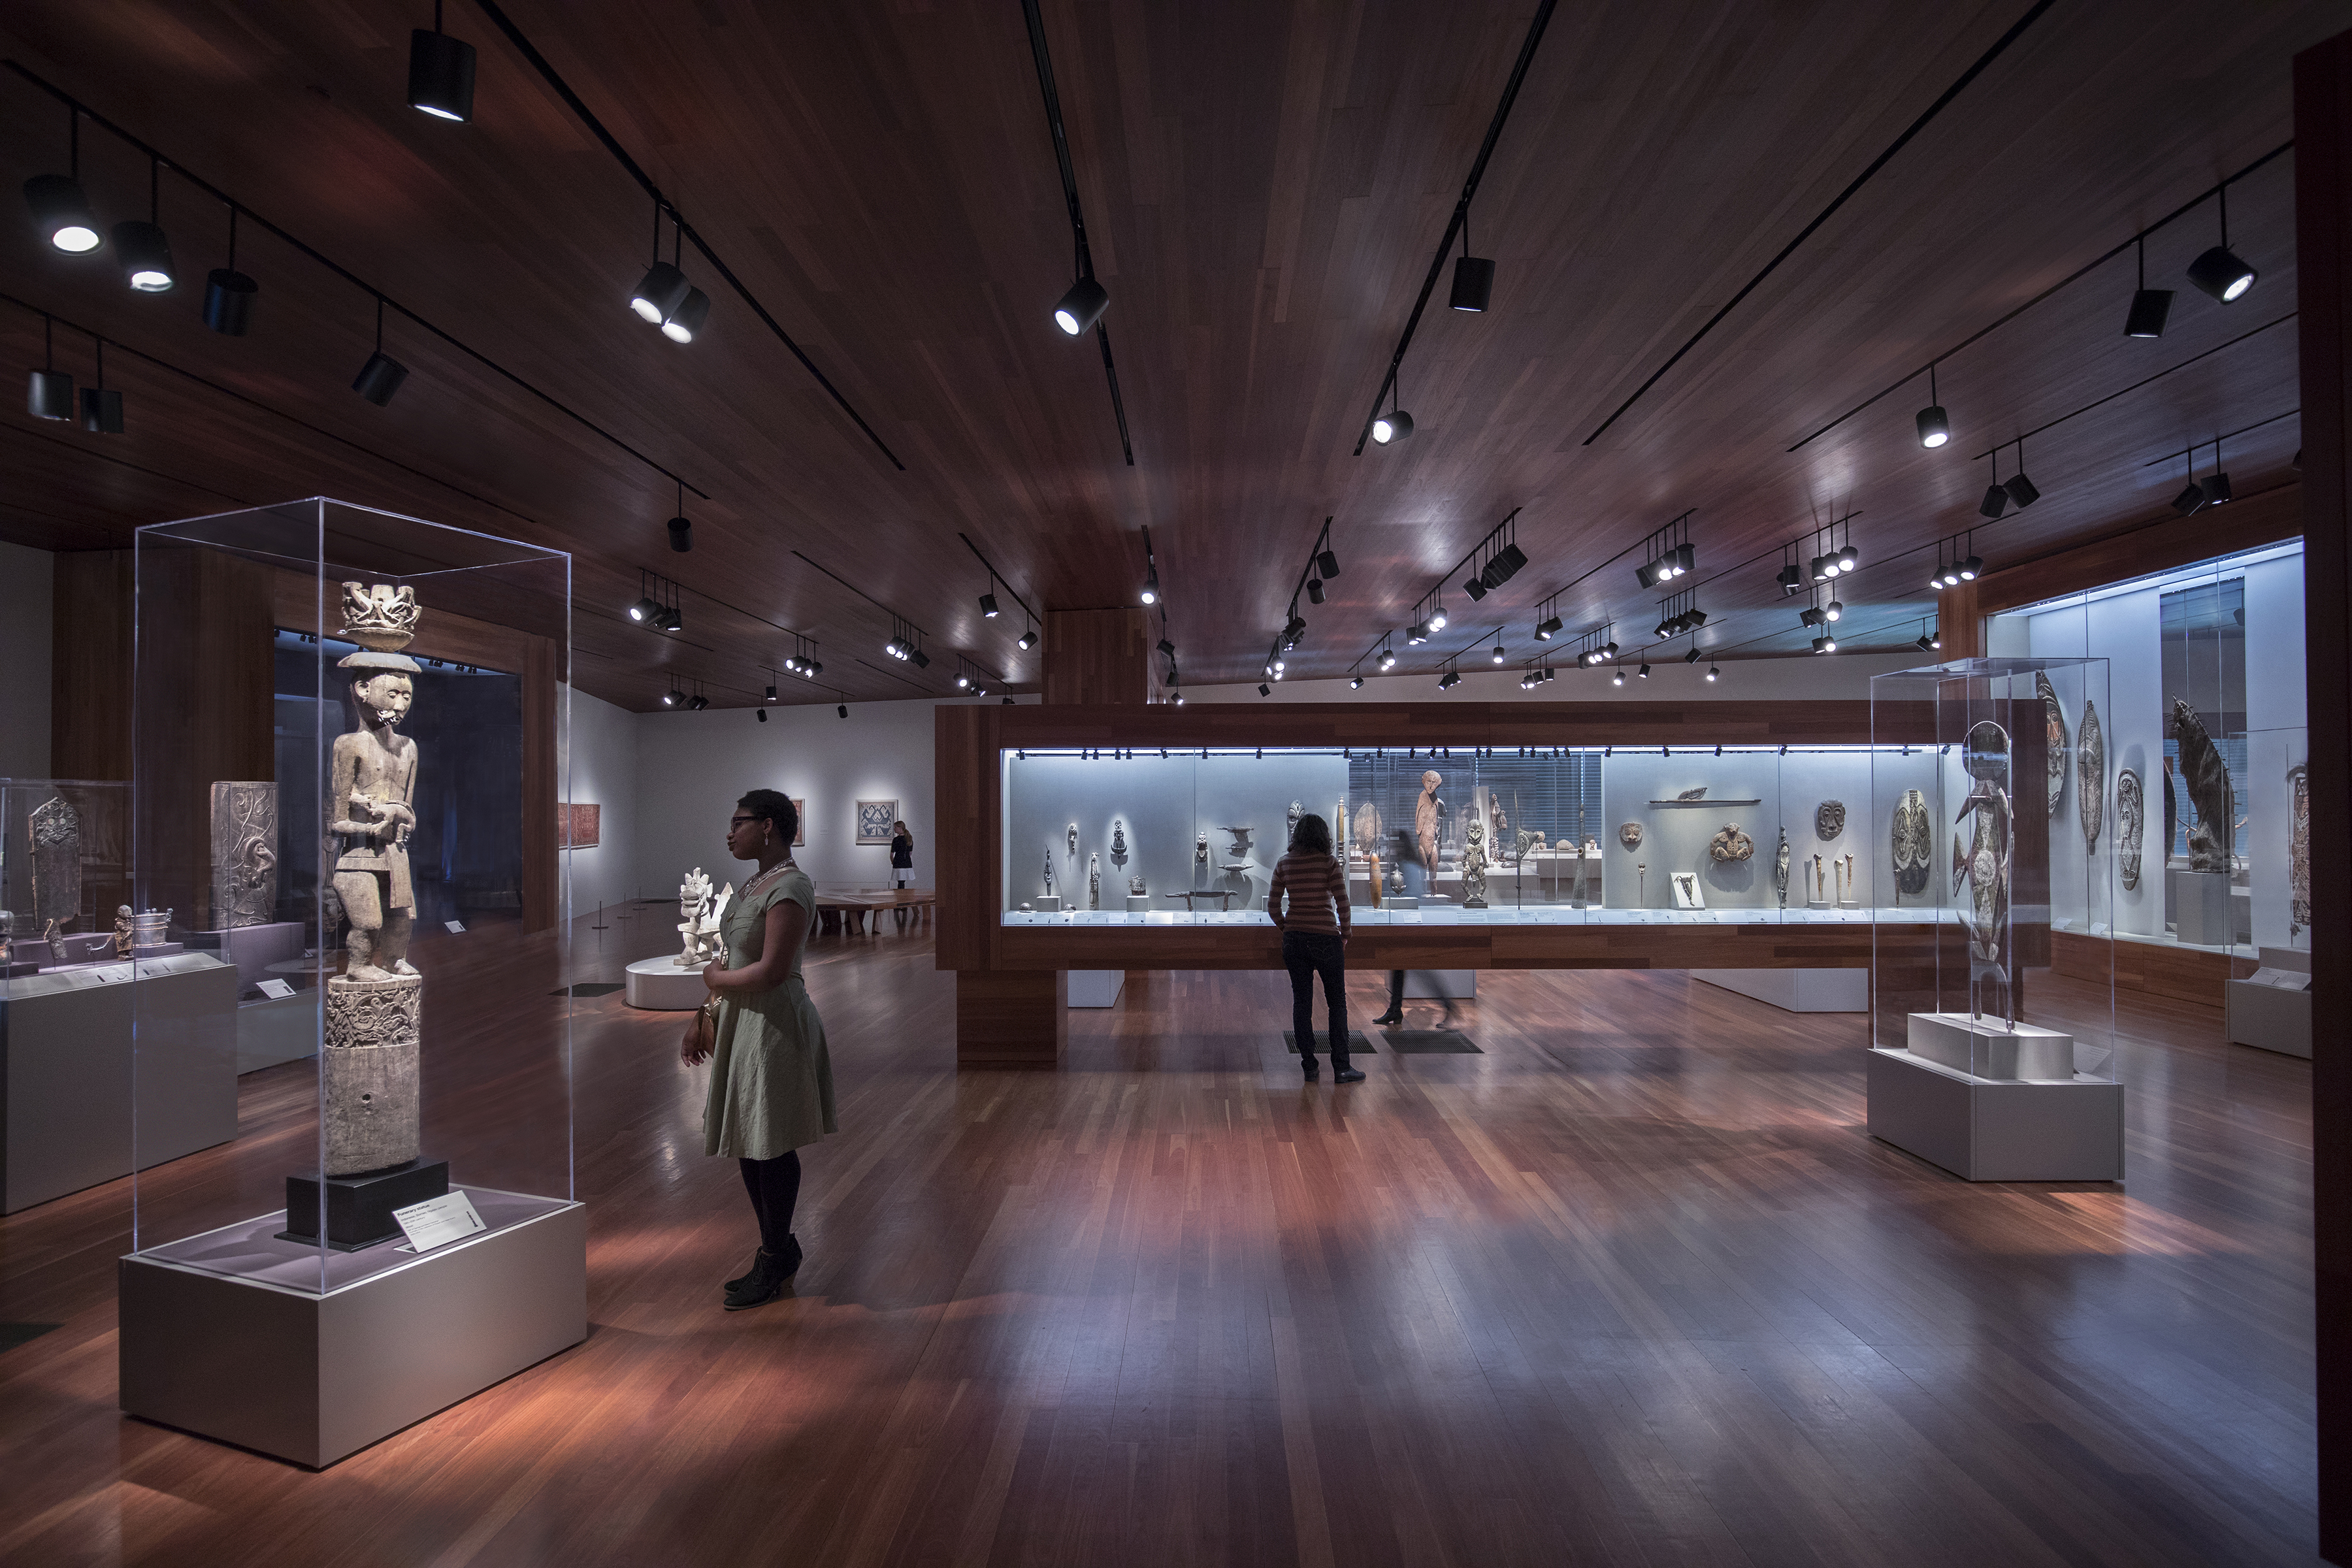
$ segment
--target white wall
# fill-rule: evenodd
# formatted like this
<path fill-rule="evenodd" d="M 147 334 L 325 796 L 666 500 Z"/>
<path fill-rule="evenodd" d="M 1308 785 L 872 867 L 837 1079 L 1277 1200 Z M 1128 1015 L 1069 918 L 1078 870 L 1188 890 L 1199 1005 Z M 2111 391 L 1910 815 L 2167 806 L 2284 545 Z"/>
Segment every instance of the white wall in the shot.
<path fill-rule="evenodd" d="M 39 779 L 50 776 L 53 559 L 49 552 L 0 542 L 0 777 Z"/>
<path fill-rule="evenodd" d="M 916 839 L 914 881 L 934 887 L 934 710 L 944 703 L 919 700 L 850 704 L 845 721 L 832 704 L 771 708 L 763 723 L 749 709 L 636 715 L 637 773 L 634 882 L 643 897 L 672 898 L 684 873 L 699 865 L 718 885 L 740 881 L 747 866 L 729 859 L 723 844 L 726 826 L 738 797 L 753 788 L 772 788 L 805 802 L 804 843 L 794 858 L 819 886 L 888 887 L 890 880 L 887 847 L 856 845 L 856 801 L 895 798 Z"/>
<path fill-rule="evenodd" d="M 571 900 L 574 915 L 592 912 L 599 903 L 618 904 L 637 896 L 640 887 L 635 856 L 638 814 L 638 737 L 643 717 L 575 689 L 572 691 L 566 779 L 558 787 L 562 799 L 601 806 L 598 847 L 562 851 L 572 878 Z M 650 883 L 646 889 L 658 897 L 670 889 Z"/>
<path fill-rule="evenodd" d="M 1255 683 L 1184 689 L 1187 701 L 1507 701 L 1869 700 L 1871 676 L 1937 663 L 1942 656 L 1915 649 L 1893 653 L 1828 655 L 1722 661 L 1718 681 L 1706 681 L 1706 659 L 1686 666 L 1677 650 L 1646 679 L 1638 678 L 1639 658 L 1624 659 L 1625 686 L 1612 686 L 1610 668 L 1575 668 L 1572 650 L 1553 658 L 1556 678 L 1532 689 L 1520 689 L 1521 660 L 1540 645 L 1513 643 L 1509 661 L 1498 668 L 1475 650 L 1456 663 L 1463 680 L 1448 692 L 1440 693 L 1433 671 L 1367 677 L 1361 690 L 1351 690 L 1346 679 L 1270 681 L 1271 693 L 1262 700 Z M 1399 650 L 1400 655 L 1422 662 L 1427 649 Z"/>

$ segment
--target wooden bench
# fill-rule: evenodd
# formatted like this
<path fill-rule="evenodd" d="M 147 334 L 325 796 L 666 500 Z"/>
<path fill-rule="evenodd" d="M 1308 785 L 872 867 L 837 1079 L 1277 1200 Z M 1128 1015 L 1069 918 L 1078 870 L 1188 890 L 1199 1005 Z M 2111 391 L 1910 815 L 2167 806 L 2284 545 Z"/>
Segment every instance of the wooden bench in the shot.
<path fill-rule="evenodd" d="M 867 914 L 877 915 L 876 928 L 878 931 L 878 912 L 887 909 L 894 911 L 898 928 L 904 931 L 911 916 L 917 922 L 929 919 L 937 901 L 935 890 L 910 889 L 857 889 L 819 892 L 816 906 L 818 930 L 822 934 L 865 933 Z"/>

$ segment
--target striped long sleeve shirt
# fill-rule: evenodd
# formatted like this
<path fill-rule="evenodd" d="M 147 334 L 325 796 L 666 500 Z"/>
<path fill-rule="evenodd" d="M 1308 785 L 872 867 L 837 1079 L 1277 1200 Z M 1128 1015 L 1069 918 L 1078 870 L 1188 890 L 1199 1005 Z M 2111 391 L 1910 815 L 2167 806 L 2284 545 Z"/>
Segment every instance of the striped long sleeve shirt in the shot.
<path fill-rule="evenodd" d="M 1335 857 L 1293 851 L 1281 857 L 1273 869 L 1268 906 L 1284 930 L 1347 935 L 1352 917 L 1344 868 Z M 1287 893 L 1286 913 L 1282 900 Z"/>

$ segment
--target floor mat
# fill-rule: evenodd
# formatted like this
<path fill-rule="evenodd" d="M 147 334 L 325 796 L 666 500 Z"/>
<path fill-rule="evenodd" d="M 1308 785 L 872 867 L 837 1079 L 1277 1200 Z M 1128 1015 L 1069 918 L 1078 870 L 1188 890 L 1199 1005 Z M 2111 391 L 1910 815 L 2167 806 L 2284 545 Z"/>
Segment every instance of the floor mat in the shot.
<path fill-rule="evenodd" d="M 1391 1051 L 1400 1054 L 1484 1054 L 1466 1036 L 1454 1030 L 1399 1030 L 1383 1031 L 1381 1039 Z"/>
<path fill-rule="evenodd" d="M 1349 1037 L 1350 1054 L 1376 1052 L 1378 1047 L 1360 1030 L 1351 1030 Z M 1286 1052 L 1295 1055 L 1298 1054 L 1295 1031 L 1286 1030 L 1283 1035 Z M 1318 1032 L 1314 1037 L 1318 1055 L 1323 1054 L 1329 1039 L 1327 1033 Z"/>
<path fill-rule="evenodd" d="M 575 998 L 599 997 L 625 990 L 624 983 L 581 983 L 567 988 L 560 988 L 550 994 L 560 996 L 569 994 Z"/>

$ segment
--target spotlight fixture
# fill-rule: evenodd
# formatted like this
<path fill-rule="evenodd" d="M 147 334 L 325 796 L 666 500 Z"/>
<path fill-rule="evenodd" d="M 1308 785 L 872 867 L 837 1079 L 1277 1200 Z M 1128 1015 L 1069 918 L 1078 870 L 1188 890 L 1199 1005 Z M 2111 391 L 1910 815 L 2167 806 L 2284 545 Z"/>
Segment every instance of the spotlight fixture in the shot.
<path fill-rule="evenodd" d="M 103 242 L 89 202 L 77 178 L 68 175 L 37 175 L 25 182 L 24 192 L 37 231 L 55 249 L 78 256 L 96 250 Z"/>
<path fill-rule="evenodd" d="M 1695 664 L 1701 656 L 1701 652 L 1694 646 L 1686 653 L 1684 658 L 1685 664 Z"/>
<path fill-rule="evenodd" d="M 1834 652 L 1836 645 L 1833 638 L 1825 634 L 1814 637 L 1811 643 L 1811 651 L 1817 654 Z"/>
<path fill-rule="evenodd" d="M 1622 671 L 1620 668 L 1612 672 L 1612 686 L 1622 688 L 1624 684 L 1624 676 Z"/>
<path fill-rule="evenodd" d="M 404 365 L 388 356 L 383 350 L 384 302 L 380 293 L 377 297 L 376 347 L 352 383 L 352 390 L 378 407 L 388 405 L 410 374 Z"/>
<path fill-rule="evenodd" d="M 1450 669 L 1439 679 L 1438 685 L 1441 690 L 1449 690 L 1460 681 L 1461 678 L 1457 671 Z"/>
<path fill-rule="evenodd" d="M 102 434 L 121 434 L 124 432 L 123 397 L 121 392 L 105 389 L 103 375 L 103 338 L 96 342 L 97 380 L 95 386 L 83 388 L 81 392 L 81 423 L 87 431 Z"/>
<path fill-rule="evenodd" d="M 35 417 L 61 421 L 72 417 L 74 410 L 74 389 L 70 374 L 57 371 L 54 365 L 53 319 L 44 316 L 45 368 L 30 372 L 27 402 L 28 412 Z"/>
<path fill-rule="evenodd" d="M 2257 271 L 2229 249 L 2227 234 L 2226 180 L 2218 191 L 2221 243 L 2200 255 L 2189 266 L 2187 276 L 2195 286 L 2219 302 L 2228 304 L 2243 296 L 2257 279 Z"/>
<path fill-rule="evenodd" d="M 655 259 L 631 296 L 629 308 L 649 324 L 659 324 L 683 304 L 692 287 L 680 269 L 670 262 Z M 656 222 L 658 226 L 659 213 L 656 208 Z"/>
<path fill-rule="evenodd" d="M 847 719 L 849 715 L 845 704 L 837 704 L 836 709 L 837 717 L 844 720 Z"/>
<path fill-rule="evenodd" d="M 1475 602 L 1483 600 L 1488 591 L 1487 585 L 1482 575 L 1474 574 L 1461 584 L 1462 590 Z"/>
<path fill-rule="evenodd" d="M 1387 414 L 1376 416 L 1370 428 L 1371 437 L 1376 444 L 1388 446 L 1409 438 L 1414 430 L 1413 419 L 1398 405 L 1401 395 L 1400 365 L 1392 365 L 1390 378 L 1391 395 L 1391 409 Z"/>
<path fill-rule="evenodd" d="M 687 706 L 689 710 L 699 711 L 708 709 L 709 705 L 707 697 L 698 692 L 688 700 Z"/>
<path fill-rule="evenodd" d="M 992 592 L 982 595 L 979 601 L 980 608 L 983 618 L 994 618 L 999 615 L 1000 611 Z"/>
<path fill-rule="evenodd" d="M 1257 689 L 1260 697 L 1265 697 L 1270 695 L 1270 686 L 1261 681 Z"/>
<path fill-rule="evenodd" d="M 1327 600 L 1323 581 L 1318 577 L 1310 577 L 1307 584 L 1307 594 L 1310 602 L 1318 605 L 1322 604 Z"/>
<path fill-rule="evenodd" d="M 1283 636 L 1285 647 L 1295 647 L 1303 636 L 1307 628 L 1307 624 L 1304 619 L 1294 613 L 1286 622 Z"/>
<path fill-rule="evenodd" d="M 690 552 L 692 547 L 690 521 L 684 515 L 683 483 L 681 479 L 677 483 L 677 499 L 678 513 L 667 521 L 667 527 L 670 547 L 674 552 Z"/>
<path fill-rule="evenodd" d="M 777 687 L 772 683 L 765 686 L 763 700 L 773 703 L 779 700 Z"/>
<path fill-rule="evenodd" d="M 1017 647 L 1025 651 L 1034 647 L 1039 639 L 1038 634 L 1034 628 L 1034 624 L 1028 621 L 1026 613 L 1024 609 L 1024 632 L 1017 640 Z"/>
<path fill-rule="evenodd" d="M 1991 462 L 1991 479 L 1980 502 L 1979 514 L 1990 520 L 1998 520 L 2005 511 L 2011 500 L 2009 492 L 2002 485 L 1998 473 L 1998 448 L 1988 455 Z"/>
<path fill-rule="evenodd" d="M 2147 289 L 2145 278 L 2145 243 L 2143 236 L 2137 242 L 2137 286 L 2129 309 L 2124 331 L 2127 337 L 2149 339 L 2161 338 L 2165 328 L 2173 297 L 2172 290 Z"/>
<path fill-rule="evenodd" d="M 1506 661 L 1506 650 L 1504 646 L 1499 640 L 1492 651 L 1491 661 L 1498 666 Z"/>
<path fill-rule="evenodd" d="M 2189 455 L 2190 473 L 2189 480 L 2182 491 L 2177 495 L 2172 504 L 2177 512 L 2185 517 L 2193 513 L 2205 504 L 2206 497 L 2204 490 L 2193 479 L 2193 452 Z"/>
<path fill-rule="evenodd" d="M 1549 641 L 1563 629 L 1563 620 L 1555 613 L 1540 621 L 1534 629 L 1534 636 L 1538 640 Z"/>
<path fill-rule="evenodd" d="M 1792 562 L 1783 564 L 1775 579 L 1786 596 L 1801 591 L 1804 581 L 1804 574 L 1801 568 Z"/>
<path fill-rule="evenodd" d="M 1833 599 L 1829 602 L 1823 613 L 1826 621 L 1833 623 L 1842 618 L 1844 607 L 1840 601 Z"/>
<path fill-rule="evenodd" d="M 930 661 L 924 651 L 918 646 L 909 655 L 910 661 L 919 668 L 927 668 Z"/>
<path fill-rule="evenodd" d="M 1441 601 L 1433 610 L 1426 622 L 1431 632 L 1442 631 L 1447 624 L 1446 614 Z"/>
<path fill-rule="evenodd" d="M 1324 580 L 1335 579 L 1340 574 L 1335 552 L 1327 546 L 1317 553 L 1315 560 L 1316 568 Z"/>
<path fill-rule="evenodd" d="M 641 598 L 627 608 L 626 614 L 632 621 L 644 624 L 653 621 L 658 615 L 662 607 L 658 601 L 644 591 L 646 586 L 645 574 L 641 573 Z M 787 659 L 787 668 L 791 667 L 792 661 Z"/>
<path fill-rule="evenodd" d="M 1836 557 L 1838 570 L 1842 573 L 1850 573 L 1857 569 L 1859 557 L 1857 549 L 1849 542 L 1842 547 Z"/>
<path fill-rule="evenodd" d="M 1918 439 L 1923 447 L 1933 449 L 1942 447 L 1949 440 L 1950 427 L 1947 412 L 1937 400 L 1936 381 L 1936 366 L 1931 363 L 1930 371 L 1931 387 L 1930 405 L 1919 411 L 1916 417 Z"/>
<path fill-rule="evenodd" d="M 1055 325 L 1067 335 L 1076 337 L 1096 324 L 1107 309 L 1109 300 L 1108 293 L 1088 271 L 1076 279 L 1055 308 L 1053 315 Z"/>
<path fill-rule="evenodd" d="M 1463 253 L 1456 260 L 1449 298 L 1450 308 L 1459 311 L 1484 312 L 1490 302 L 1495 269 L 1494 260 L 1472 256 L 1469 249 L 1467 206 L 1463 211 L 1462 233 Z"/>
<path fill-rule="evenodd" d="M 1981 574 L 1983 564 L 1979 557 L 1972 553 L 1962 561 L 1958 567 L 1957 575 L 1959 581 L 1972 581 Z"/>
<path fill-rule="evenodd" d="M 663 694 L 662 702 L 665 707 L 676 708 L 686 702 L 685 695 L 675 688 Z"/>
<path fill-rule="evenodd" d="M 1393 668 L 1397 661 L 1397 657 L 1391 649 L 1383 647 L 1378 661 L 1378 668 L 1384 673 Z"/>
<path fill-rule="evenodd" d="M 1160 586 L 1156 569 L 1156 556 L 1151 548 L 1148 526 L 1141 530 L 1147 556 L 1147 574 L 1140 595 L 1141 603 L 1148 605 L 1160 602 Z"/>
<path fill-rule="evenodd" d="M 1719 678 L 1719 668 L 1711 663 L 1704 677 L 1709 682 L 1716 682 Z"/>
<path fill-rule="evenodd" d="M 1409 626 L 1407 632 L 1407 638 L 1409 645 L 1418 645 L 1428 640 L 1430 630 L 1426 621 L 1416 621 Z"/>
<path fill-rule="evenodd" d="M 765 708 L 755 709 L 755 721 L 763 723 L 767 721 L 768 715 Z"/>
<path fill-rule="evenodd" d="M 692 342 L 706 321 L 709 309 L 709 299 L 698 288 L 689 288 L 680 304 L 662 322 L 661 331 L 666 337 L 681 344 Z"/>
<path fill-rule="evenodd" d="M 227 266 L 209 270 L 203 310 L 203 321 L 210 329 L 226 336 L 246 336 L 258 292 L 256 281 L 235 268 L 237 208 L 230 206 Z"/>
<path fill-rule="evenodd" d="M 1648 679 L 1651 671 L 1648 662 L 1642 662 L 1638 668 L 1637 674 L 1639 679 Z"/>
<path fill-rule="evenodd" d="M 1810 606 L 1801 613 L 1801 623 L 1807 626 L 1815 626 L 1822 624 L 1827 618 L 1823 611 L 1816 606 Z"/>
<path fill-rule="evenodd" d="M 1364 678 L 1358 676 L 1350 679 L 1349 687 L 1350 690 L 1360 689 L 1364 683 Z"/>
<path fill-rule="evenodd" d="M 477 55 L 472 46 L 442 33 L 442 4 L 436 0 L 435 27 L 430 31 L 413 29 L 407 100 L 410 106 L 435 117 L 463 123 L 472 118 Z"/>
<path fill-rule="evenodd" d="M 1645 563 L 1636 568 L 1637 584 L 1646 589 L 1674 579 L 1695 569 L 1696 561 L 1695 549 L 1685 535 L 1686 521 L 1691 513 L 1686 512 L 1644 541 Z"/>
<path fill-rule="evenodd" d="M 2220 506 L 2228 503 L 2231 499 L 2231 482 L 2228 474 L 2221 468 L 2221 442 L 2218 437 L 2215 443 L 2216 471 L 2203 485 L 2209 505 Z"/>

